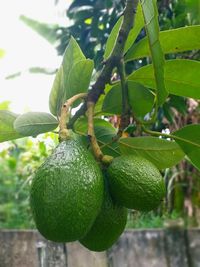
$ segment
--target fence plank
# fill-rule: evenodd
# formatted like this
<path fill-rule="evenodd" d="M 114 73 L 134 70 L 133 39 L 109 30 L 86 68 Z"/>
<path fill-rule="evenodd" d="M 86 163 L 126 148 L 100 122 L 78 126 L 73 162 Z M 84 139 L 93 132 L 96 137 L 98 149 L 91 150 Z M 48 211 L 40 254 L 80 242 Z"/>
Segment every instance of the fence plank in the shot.
<path fill-rule="evenodd" d="M 36 237 L 34 232 L 30 231 L 0 231 L 0 267 L 38 267 L 38 263 L 37 258 L 37 252 L 35 248 L 36 241 Z"/>
<path fill-rule="evenodd" d="M 187 244 L 189 251 L 188 255 L 190 263 L 190 266 L 195 267 L 200 267 L 200 229 L 189 229 L 187 232 Z"/>
<path fill-rule="evenodd" d="M 164 241 L 164 232 L 161 230 L 139 230 L 137 231 L 127 230 L 121 237 L 118 241 L 108 252 L 109 263 L 109 267 L 133 267 L 131 266 L 138 267 L 167 267 L 167 263 L 165 258 Z"/>
<path fill-rule="evenodd" d="M 82 246 L 79 242 L 75 242 L 67 244 L 68 263 L 68 267 L 107 267 L 107 260 L 106 253 L 104 252 L 94 252 L 90 251 Z"/>

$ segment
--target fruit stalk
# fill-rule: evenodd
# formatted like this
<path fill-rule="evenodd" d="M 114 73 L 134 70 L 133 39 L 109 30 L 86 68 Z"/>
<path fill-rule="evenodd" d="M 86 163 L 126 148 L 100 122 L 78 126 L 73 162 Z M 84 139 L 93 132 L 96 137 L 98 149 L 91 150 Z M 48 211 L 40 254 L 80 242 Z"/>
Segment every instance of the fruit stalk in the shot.
<path fill-rule="evenodd" d="M 84 98 L 88 95 L 85 93 L 82 93 L 75 95 L 66 101 L 63 105 L 61 109 L 61 112 L 59 124 L 59 140 L 60 142 L 65 140 L 69 138 L 69 130 L 67 128 L 67 124 L 69 117 L 69 110 L 73 103 L 77 100 L 81 98 Z"/>
<path fill-rule="evenodd" d="M 94 123 L 93 119 L 95 103 L 91 102 L 89 102 L 87 103 L 88 113 L 88 136 L 90 140 L 93 152 L 97 160 L 101 160 L 103 158 L 103 154 L 98 144 L 97 140 L 95 136 L 94 129 Z"/>
<path fill-rule="evenodd" d="M 104 155 L 97 141 L 94 130 L 94 111 L 95 103 L 91 102 L 87 102 L 87 107 L 88 125 L 88 137 L 89 137 L 92 148 L 94 155 L 97 160 L 102 162 L 104 165 L 108 165 L 112 162 L 113 158 L 113 157 L 108 155 Z"/>

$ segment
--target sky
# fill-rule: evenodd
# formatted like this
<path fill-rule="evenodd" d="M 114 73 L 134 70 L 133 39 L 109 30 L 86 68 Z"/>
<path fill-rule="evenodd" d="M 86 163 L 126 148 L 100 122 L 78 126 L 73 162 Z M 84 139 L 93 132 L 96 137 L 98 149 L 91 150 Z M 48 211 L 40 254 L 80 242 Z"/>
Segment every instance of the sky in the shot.
<path fill-rule="evenodd" d="M 42 111 L 49 112 L 48 103 L 48 98 L 54 79 L 54 75 L 34 74 L 30 74 L 27 70 L 31 67 L 45 67 L 49 69 L 54 69 L 60 66 L 62 58 L 57 56 L 57 52 L 54 47 L 21 21 L 19 19 L 20 15 L 24 15 L 42 22 L 62 25 L 66 25 L 68 23 L 65 15 L 65 11 L 71 2 L 64 0 L 59 0 L 58 5 L 55 6 L 55 0 L 20 0 L 16 1 L 10 0 L 0 0 L 0 48 L 5 50 L 5 56 L 0 61 L 0 103 L 7 100 L 11 101 L 11 110 L 16 113 L 23 113 L 29 111 Z M 5 76 L 21 71 L 22 71 L 22 75 L 14 79 L 5 79 Z"/>

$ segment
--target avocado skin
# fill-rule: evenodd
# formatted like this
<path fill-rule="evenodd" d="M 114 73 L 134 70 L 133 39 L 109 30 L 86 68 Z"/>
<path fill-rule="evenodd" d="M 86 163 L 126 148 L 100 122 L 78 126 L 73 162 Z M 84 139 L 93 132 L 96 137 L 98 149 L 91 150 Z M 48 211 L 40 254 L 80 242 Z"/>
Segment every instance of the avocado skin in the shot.
<path fill-rule="evenodd" d="M 61 142 L 56 148 L 52 154 L 39 168 L 33 179 L 30 194 L 30 203 L 34 219 L 38 230 L 46 239 L 57 242 L 68 242 L 77 240 L 84 236 L 88 232 L 101 208 L 103 197 L 104 186 L 102 173 L 97 163 L 93 157 L 81 143 L 76 139 L 69 139 L 69 140 Z"/>
<path fill-rule="evenodd" d="M 134 155 L 123 155 L 114 159 L 107 170 L 107 174 L 110 186 L 111 194 L 116 201 L 120 204 L 130 209 L 133 209 L 141 211 L 149 211 L 155 209 L 160 203 L 165 194 L 165 186 L 164 181 L 159 171 L 153 163 L 142 157 Z"/>
<path fill-rule="evenodd" d="M 90 250 L 98 252 L 106 250 L 112 246 L 117 240 L 122 233 L 125 227 L 127 219 L 127 209 L 114 202 L 109 193 L 107 185 L 105 185 L 104 199 L 101 210 L 96 219 L 90 230 L 83 239 L 79 240 L 81 244 Z"/>

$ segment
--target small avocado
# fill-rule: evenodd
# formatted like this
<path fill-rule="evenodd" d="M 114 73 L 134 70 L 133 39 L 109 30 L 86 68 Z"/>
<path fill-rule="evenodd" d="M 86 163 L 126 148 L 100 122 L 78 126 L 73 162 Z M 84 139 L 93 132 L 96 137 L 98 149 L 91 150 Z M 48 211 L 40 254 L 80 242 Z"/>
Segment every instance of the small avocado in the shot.
<path fill-rule="evenodd" d="M 158 207 L 162 200 L 165 194 L 165 187 L 164 180 L 161 175 L 159 171 L 153 163 L 146 159 L 142 157 L 135 155 L 123 155 L 114 159 L 110 165 L 107 170 L 107 174 L 110 186 L 110 190 L 113 197 L 119 204 L 128 208 L 137 210 L 142 211 L 149 211 Z"/>
<path fill-rule="evenodd" d="M 104 183 L 101 171 L 97 163 L 90 152 L 88 151 L 78 139 L 73 138 L 62 142 L 58 145 L 52 154 L 38 169 L 33 179 L 30 194 L 30 203 L 34 219 L 38 230 L 46 239 L 57 242 L 68 242 L 77 240 L 81 238 L 89 231 L 100 210 L 102 204 L 103 198 Z"/>
<path fill-rule="evenodd" d="M 117 240 L 123 231 L 125 227 L 127 219 L 127 209 L 114 202 L 109 193 L 108 187 L 105 183 L 104 199 L 101 210 L 96 219 L 89 232 L 80 240 L 79 240 L 81 244 L 90 250 L 95 251 L 102 251 L 106 250 L 112 246 Z"/>

